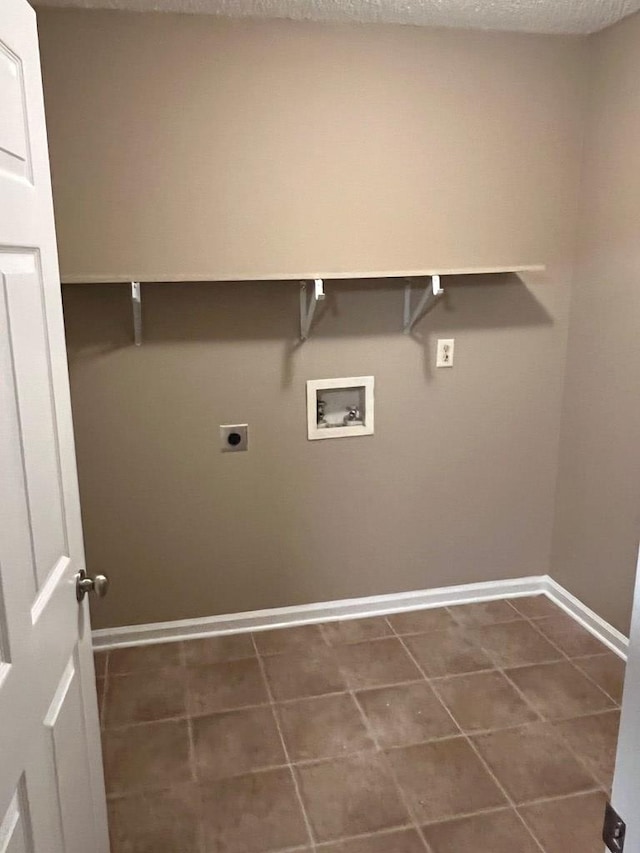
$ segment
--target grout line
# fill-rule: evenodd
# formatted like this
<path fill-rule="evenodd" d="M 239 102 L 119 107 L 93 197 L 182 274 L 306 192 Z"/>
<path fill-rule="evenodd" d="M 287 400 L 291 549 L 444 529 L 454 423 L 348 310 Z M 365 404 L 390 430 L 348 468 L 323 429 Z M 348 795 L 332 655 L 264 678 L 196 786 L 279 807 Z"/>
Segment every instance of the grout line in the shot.
<path fill-rule="evenodd" d="M 554 641 L 543 633 L 536 625 L 536 620 L 527 619 L 532 628 L 561 654 L 563 660 L 555 662 L 568 662 L 575 670 L 586 678 L 590 682 L 606 697 L 614 701 L 617 707 L 618 703 L 606 693 L 589 674 L 584 672 L 574 663 L 574 659 L 568 654 Z M 575 656 L 578 657 L 595 657 L 599 655 L 592 655 L 590 656 Z"/>
<path fill-rule="evenodd" d="M 516 805 L 516 809 L 522 808 L 530 806 L 542 805 L 547 803 L 565 800 L 602 792 L 602 788 L 595 784 L 593 787 L 563 795 L 555 796 L 541 797 L 521 802 Z"/>
<path fill-rule="evenodd" d="M 271 765 L 258 768 L 254 770 L 250 770 L 234 775 L 216 778 L 198 779 L 195 780 L 196 785 L 205 787 L 219 783 L 223 783 L 247 776 L 256 776 L 269 773 L 275 770 L 286 770 L 290 766 L 284 763 L 277 765 Z M 172 790 L 177 786 L 170 782 L 149 788 L 139 788 L 120 791 L 116 791 L 107 795 L 107 800 L 113 800 L 126 798 L 139 795 L 156 794 L 159 792 Z M 181 785 L 192 784 L 194 780 L 179 783 Z"/>
<path fill-rule="evenodd" d="M 580 662 L 582 661 L 600 657 L 605 657 L 608 655 L 602 655 L 599 654 L 595 655 L 582 656 L 571 659 L 572 664 L 588 679 L 594 683 L 615 703 L 617 708 L 621 709 L 621 704 L 617 698 L 610 693 L 596 681 L 593 678 L 589 673 L 580 666 Z"/>
<path fill-rule="evenodd" d="M 509 805 L 514 811 L 520 821 L 539 848 L 542 853 L 545 853 L 543 846 L 536 837 L 529 829 L 522 818 L 518 813 L 514 802 L 506 790 L 482 756 L 470 736 L 461 731 L 462 736 L 464 737 L 468 745 L 472 750 Z M 427 683 L 430 683 L 422 667 L 413 655 L 402 639 L 400 638 L 401 643 L 405 649 L 406 653 L 410 656 L 414 663 L 423 674 Z M 460 729 L 460 727 L 452 713 L 435 690 L 432 690 L 445 711 L 450 717 L 456 726 Z"/>
<path fill-rule="evenodd" d="M 360 715 L 363 724 L 374 746 L 376 751 L 388 772 L 395 788 L 400 801 L 404 806 L 410 819 L 412 827 L 415 829 L 427 853 L 433 853 L 431 846 L 427 842 L 423 834 L 418 820 L 403 791 L 394 772 L 392 767 L 380 745 L 371 725 L 361 705 L 353 688 L 349 687 L 347 680 L 345 678 L 348 688 L 348 693 L 351 697 Z M 390 625 L 388 619 L 385 620 L 393 633 L 393 629 Z M 386 639 L 393 638 L 393 634 L 391 637 L 387 636 Z M 414 681 L 408 683 L 423 683 Z"/>
<path fill-rule="evenodd" d="M 572 713 L 566 716 L 558 717 L 543 717 L 544 721 L 551 722 L 556 722 L 582 718 L 615 711 L 620 712 L 621 707 L 614 698 L 601 689 L 607 699 L 614 704 L 577 713 Z M 553 666 L 559 664 L 572 663 L 571 658 L 567 661 L 557 661 L 545 662 L 538 664 L 532 664 L 520 665 L 516 667 L 508 667 L 509 671 L 539 667 Z M 584 674 L 588 681 L 590 680 L 586 674 L 579 670 L 580 674 Z M 510 680 L 510 676 L 505 672 L 505 676 Z"/>
<path fill-rule="evenodd" d="M 305 853 L 311 849 L 307 846 L 296 846 L 294 847 L 289 847 L 277 850 L 272 853 Z M 208 853 L 208 851 L 204 851 L 204 853 Z"/>
<path fill-rule="evenodd" d="M 198 778 L 195 753 L 195 749 L 193 727 L 192 719 L 187 717 L 187 732 L 189 748 L 189 764 L 191 772 L 192 780 L 198 787 L 199 782 Z M 205 831 L 202 810 L 202 796 L 200 788 L 196 787 L 199 800 L 197 836 L 200 853 L 206 853 L 205 846 Z"/>
<path fill-rule="evenodd" d="M 539 721 L 544 721 L 544 717 L 516 684 L 511 679 L 505 671 L 506 667 L 498 662 L 497 655 L 474 640 L 470 640 L 473 644 L 478 646 L 487 656 L 493 664 L 495 669 L 515 691 L 529 709 L 535 714 Z M 504 622 L 490 622 L 485 624 L 492 625 L 510 625 L 515 622 L 524 621 L 529 621 L 508 600 L 504 599 L 509 606 L 519 618 L 515 619 L 510 619 Z M 480 629 L 483 625 L 474 626 Z M 481 732 L 474 732 L 475 735 Z M 510 725 L 509 728 L 515 728 Z"/>
<path fill-rule="evenodd" d="M 183 683 L 185 712 L 189 745 L 189 762 L 193 782 L 198 782 L 198 778 L 196 762 L 194 737 L 192 717 L 188 712 L 188 685 L 186 675 L 186 650 L 182 641 L 179 646 L 179 653 L 180 665 L 185 672 L 183 674 Z"/>
<path fill-rule="evenodd" d="M 526 695 L 514 681 L 509 676 L 504 669 L 500 668 L 498 670 L 507 683 L 509 684 L 524 703 L 535 715 L 540 723 L 545 721 L 545 720 L 542 714 L 533 704 Z"/>
<path fill-rule="evenodd" d="M 132 729 L 164 723 L 186 722 L 191 718 L 196 718 L 201 715 L 190 715 L 186 712 L 180 715 L 163 717 L 149 720 L 138 721 L 134 721 L 117 725 L 104 727 L 105 733 Z"/>
<path fill-rule="evenodd" d="M 583 673 L 582 670 L 573 663 L 573 658 L 561 649 L 557 643 L 548 637 L 537 627 L 536 622 L 538 620 L 527 619 L 526 620 L 536 632 L 558 651 L 562 658 L 562 662 L 567 662 L 590 682 L 602 693 L 608 698 L 612 698 L 586 673 Z"/>
<path fill-rule="evenodd" d="M 413 824 L 408 823 L 399 826 L 395 826 L 390 828 L 377 831 L 367 832 L 355 835 L 344 836 L 338 839 L 334 839 L 322 842 L 317 845 L 317 850 L 321 851 L 327 848 L 336 845 L 341 845 L 355 841 L 365 841 L 371 838 L 388 837 L 400 832 L 405 832 L 414 829 Z"/>
<path fill-rule="evenodd" d="M 316 841 L 302 796 L 294 768 L 289 753 L 282 730 L 273 694 L 267 677 L 263 659 L 258 649 L 253 632 L 251 632 L 251 638 L 256 654 L 261 673 L 267 692 L 272 713 L 281 743 L 295 791 L 303 817 L 306 828 L 311 851 L 316 851 Z"/>
<path fill-rule="evenodd" d="M 457 721 L 451 713 L 435 690 L 431 686 L 428 678 L 424 670 L 410 650 L 402 637 L 397 633 L 389 620 L 387 620 L 392 630 L 399 640 L 405 652 L 413 662 L 423 676 L 424 680 L 446 713 L 450 718 L 456 728 L 463 737 L 464 735 Z M 433 851 L 421 829 L 419 828 L 420 835 L 427 850 Z M 466 738 L 467 742 L 470 739 Z"/>
<path fill-rule="evenodd" d="M 512 686 L 531 710 L 538 716 L 540 721 L 546 725 L 550 733 L 558 742 L 563 744 L 576 761 L 599 786 L 604 787 L 600 775 L 594 772 L 589 763 L 578 754 L 567 740 L 556 727 L 556 723 L 593 716 L 597 714 L 615 710 L 615 708 L 604 708 L 560 718 L 549 718 L 544 715 L 509 676 L 503 667 L 497 663 L 495 653 L 481 646 L 495 664 L 497 669 Z M 515 669 L 531 666 L 552 666 L 556 664 L 568 662 L 576 671 L 581 672 L 574 664 L 569 655 L 539 629 L 535 623 L 540 620 L 523 616 L 524 621 L 526 622 L 557 651 L 561 658 L 557 660 L 545 661 L 509 667 L 507 669 Z M 606 697 L 610 698 L 585 672 L 585 677 L 595 685 Z M 543 618 L 553 618 L 552 615 Z"/>
<path fill-rule="evenodd" d="M 289 847 L 285 848 L 273 852 L 276 853 L 305 853 L 311 849 L 307 846 L 297 846 L 293 847 Z M 208 853 L 208 851 L 204 851 L 204 853 Z"/>
<path fill-rule="evenodd" d="M 441 681 L 465 677 L 466 676 L 479 675 L 489 672 L 498 672 L 514 690 L 524 703 L 535 715 L 539 721 L 544 721 L 542 714 L 533 705 L 522 691 L 511 679 L 507 674 L 504 667 L 498 662 L 497 658 L 491 651 L 472 640 L 470 641 L 485 653 L 493 665 L 493 669 L 461 674 L 454 674 L 436 679 L 430 679 L 431 686 L 437 694 L 437 684 Z M 480 734 L 488 733 L 516 728 L 524 724 L 515 724 L 512 726 L 504 726 L 497 729 L 491 729 L 474 731 L 473 734 Z M 510 620 L 509 622 L 499 623 L 494 624 L 510 624 L 516 620 Z"/>
<path fill-rule="evenodd" d="M 505 802 L 495 806 L 489 807 L 475 811 L 469 812 L 465 812 L 436 819 L 423 824 L 423 828 L 428 828 L 458 821 L 467 820 L 478 817 L 488 816 L 502 812 L 509 812 L 513 810 L 509 803 Z"/>
<path fill-rule="evenodd" d="M 476 817 L 494 814 L 506 811 L 517 811 L 521 808 L 546 804 L 598 793 L 604 793 L 601 787 L 595 787 L 572 793 L 554 797 L 539 798 L 531 800 L 527 800 L 512 806 L 506 803 L 472 812 L 463 813 L 434 820 L 424 824 L 425 827 L 436 826 L 460 820 L 465 820 Z"/>
<path fill-rule="evenodd" d="M 336 690 L 316 695 L 277 700 L 277 704 L 282 705 L 291 704 L 304 701 L 312 700 L 320 697 L 341 695 L 350 691 L 346 685 L 343 690 Z M 386 689 L 398 686 L 408 686 L 412 684 L 422 683 L 422 678 L 413 678 L 413 679 L 396 682 L 385 683 L 378 686 L 362 688 L 358 689 L 357 692 L 367 692 Z"/>
<path fill-rule="evenodd" d="M 550 615 L 546 617 L 530 618 L 525 616 L 521 617 L 522 621 L 529 623 L 541 637 L 547 641 L 556 651 L 560 656 L 560 658 L 514 665 L 504 665 L 498 662 L 497 653 L 482 646 L 480 642 L 475 643 L 488 655 L 494 665 L 494 668 L 502 674 L 526 703 L 540 718 L 544 722 L 555 722 L 567 719 L 576 719 L 615 709 L 611 708 L 603 708 L 552 720 L 545 717 L 532 703 L 519 687 L 507 674 L 507 670 L 519 669 L 534 666 L 550 666 L 555 664 L 567 662 L 571 664 L 573 668 L 580 672 L 619 708 L 618 704 L 613 697 L 609 696 L 587 673 L 582 673 L 581 669 L 574 663 L 574 659 L 562 650 L 554 641 L 549 638 L 534 624 L 541 619 L 554 617 Z M 487 623 L 487 627 L 496 624 L 512 624 L 502 622 L 500 623 Z M 582 656 L 583 657 L 598 657 L 598 654 Z M 460 677 L 456 674 L 451 676 L 444 676 L 448 678 Z M 604 655 L 610 650 L 605 649 Z"/>
<path fill-rule="evenodd" d="M 528 806 L 543 805 L 548 803 L 559 802 L 570 799 L 595 793 L 602 793 L 602 789 L 590 789 L 561 797 L 541 799 L 519 804 L 515 810 L 517 816 L 544 852 L 545 850 L 540 843 L 537 838 L 532 827 L 528 823 L 520 810 Z"/>
<path fill-rule="evenodd" d="M 556 739 L 565 746 L 565 747 L 578 763 L 585 771 L 589 777 L 593 778 L 600 787 L 604 788 L 601 777 L 593 771 L 586 759 L 582 758 L 554 724 L 561 721 L 545 719 L 545 721 L 552 730 Z M 536 626 L 534 620 L 528 619 L 529 624 L 555 648 L 562 654 L 563 659 L 562 663 L 566 662 L 581 674 L 599 690 L 606 698 L 611 699 L 606 692 L 601 689 L 594 680 L 576 666 L 574 665 L 572 660 L 554 641 L 549 638 L 541 631 Z M 595 711 L 574 717 L 565 718 L 566 720 L 579 719 L 612 710 L 616 710 L 616 708 L 604 708 L 599 711 Z"/>
<path fill-rule="evenodd" d="M 526 620 L 536 632 L 555 648 L 562 657 L 559 661 L 543 663 L 539 665 L 553 665 L 553 663 L 569 663 L 574 669 L 585 677 L 590 682 L 605 696 L 615 703 L 615 707 L 604 708 L 562 718 L 550 718 L 542 716 L 543 720 L 548 726 L 557 740 L 564 745 L 577 762 L 596 783 L 607 793 L 607 789 L 600 775 L 592 769 L 589 762 L 580 756 L 569 742 L 557 728 L 556 724 L 561 722 L 581 719 L 618 710 L 619 706 L 612 697 L 603 690 L 588 673 L 584 672 L 574 663 L 574 659 L 567 653 L 552 639 L 547 636 L 536 624 L 540 619 L 525 617 Z M 604 653 L 611 651 L 603 645 Z M 595 657 L 599 654 L 582 656 L 580 657 Z M 543 618 L 553 618 L 552 615 Z"/>

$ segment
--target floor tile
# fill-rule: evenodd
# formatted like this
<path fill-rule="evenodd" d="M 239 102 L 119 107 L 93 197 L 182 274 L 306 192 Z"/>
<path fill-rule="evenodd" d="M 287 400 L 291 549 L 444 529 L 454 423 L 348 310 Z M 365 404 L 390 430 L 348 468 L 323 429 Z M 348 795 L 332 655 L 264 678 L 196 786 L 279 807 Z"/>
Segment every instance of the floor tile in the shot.
<path fill-rule="evenodd" d="M 268 696 L 258 661 L 254 659 L 242 660 L 187 668 L 187 710 L 192 715 L 206 714 L 224 710 L 230 710 L 246 706 L 268 703 Z"/>
<path fill-rule="evenodd" d="M 498 780 L 517 804 L 546 797 L 556 797 L 587 790 L 596 786 L 595 780 L 579 763 L 557 737 L 549 725 L 537 723 L 531 725 L 473 737 L 474 742 Z"/>
<path fill-rule="evenodd" d="M 189 640 L 183 643 L 183 652 L 186 665 L 202 665 L 254 657 L 256 653 L 250 632 L 241 634 L 236 634 Z"/>
<path fill-rule="evenodd" d="M 536 628 L 562 651 L 570 657 L 582 656 L 601 653 L 606 651 L 606 647 L 573 619 L 565 613 L 560 613 L 554 616 L 539 619 L 535 621 Z"/>
<path fill-rule="evenodd" d="M 480 602 L 464 605 L 453 606 L 448 608 L 455 621 L 464 626 L 474 626 L 515 621 L 522 619 L 522 615 L 515 610 L 507 601 L 501 600 Z"/>
<path fill-rule="evenodd" d="M 356 619 L 323 623 L 322 628 L 325 638 L 330 645 L 337 645 L 361 642 L 394 635 L 385 617 L 372 617 L 370 618 Z"/>
<path fill-rule="evenodd" d="M 567 661 L 550 664 L 530 666 L 507 670 L 506 674 L 522 692 L 530 703 L 547 719 L 557 719 L 573 717 L 614 707 L 613 701 Z"/>
<path fill-rule="evenodd" d="M 178 642 L 155 644 L 114 649 L 110 651 L 108 660 L 109 674 L 121 674 L 152 669 L 159 669 L 182 664 L 181 653 L 182 644 Z"/>
<path fill-rule="evenodd" d="M 192 724 L 196 776 L 199 781 L 206 781 L 244 774 L 257 770 L 287 763 L 271 706 L 254 708 L 227 712 L 193 719 Z"/>
<path fill-rule="evenodd" d="M 386 617 L 396 633 L 401 635 L 422 633 L 435 630 L 443 630 L 455 624 L 453 618 L 445 607 L 397 613 Z"/>
<path fill-rule="evenodd" d="M 183 667 L 170 668 L 136 672 L 124 675 L 113 675 L 108 678 L 105 701 L 104 726 L 112 727 L 177 717 L 184 717 L 186 713 L 185 671 Z"/>
<path fill-rule="evenodd" d="M 377 743 L 383 748 L 409 745 L 453 735 L 459 733 L 457 727 L 428 684 L 424 681 L 411 684 L 368 690 L 357 693 L 357 698 L 363 709 Z"/>
<path fill-rule="evenodd" d="M 489 657 L 476 645 L 472 641 L 465 630 L 460 628 L 454 628 L 444 631 L 435 631 L 428 634 L 406 637 L 405 642 L 410 651 L 428 677 L 434 677 L 479 671 L 495 668 Z"/>
<path fill-rule="evenodd" d="M 351 694 L 342 694 L 305 699 L 280 705 L 275 708 L 280 721 L 282 733 L 292 762 L 307 760 L 338 757 L 351 752 L 357 752 L 374 748 L 374 744 L 368 734 L 360 712 Z"/>
<path fill-rule="evenodd" d="M 360 689 L 414 680 L 422 678 L 422 674 L 413 662 L 398 638 L 388 638 L 369 642 L 336 647 L 336 655 L 341 669 L 349 687 L 353 689 Z"/>
<path fill-rule="evenodd" d="M 188 729 L 186 720 L 143 724 L 122 729 L 106 730 L 103 734 L 103 750 L 107 793 L 122 793 L 177 785 L 192 780 L 190 762 Z"/>
<path fill-rule="evenodd" d="M 396 830 L 362 838 L 323 845 L 317 848 L 318 853 L 425 853 L 425 847 L 416 830 L 412 829 Z"/>
<path fill-rule="evenodd" d="M 111 853 L 200 853 L 200 821 L 199 792 L 194 784 L 187 784 L 167 790 L 113 799 L 108 802 Z"/>
<path fill-rule="evenodd" d="M 528 596 L 509 599 L 510 604 L 525 617 L 531 619 L 536 619 L 554 615 L 564 612 L 546 596 L 542 594 L 532 596 Z"/>
<path fill-rule="evenodd" d="M 471 636 L 495 661 L 500 666 L 516 666 L 524 664 L 558 660 L 563 656 L 526 621 L 519 621 L 508 623 L 498 624 L 481 627 L 473 630 Z"/>
<path fill-rule="evenodd" d="M 433 853 L 540 853 L 538 847 L 513 808 L 487 814 L 483 814 L 424 827 L 424 833 Z"/>
<path fill-rule="evenodd" d="M 404 825 L 410 821 L 405 807 L 400 800 L 393 781 L 382 756 L 374 753 L 365 753 L 336 760 L 296 766 L 295 771 L 298 777 L 302 796 L 311 825 L 318 841 L 327 841 Z"/>
<path fill-rule="evenodd" d="M 619 705 L 622 701 L 625 673 L 625 662 L 613 653 L 608 653 L 594 657 L 578 658 L 572 661 L 594 681 Z"/>
<path fill-rule="evenodd" d="M 325 648 L 326 644 L 319 625 L 304 625 L 295 627 L 254 632 L 254 638 L 259 654 L 264 655 L 270 655 L 295 652 L 299 651 L 310 653 L 316 650 Z"/>
<path fill-rule="evenodd" d="M 205 850 L 217 853 L 265 853 L 269 851 L 278 851 L 288 847 L 303 846 L 308 842 L 308 835 L 289 769 L 278 769 L 236 777 L 201 786 L 205 846 Z"/>
<path fill-rule="evenodd" d="M 578 757 L 582 759 L 593 774 L 605 787 L 609 788 L 612 782 L 615 762 L 620 716 L 620 712 L 616 710 L 560 722 L 555 724 L 556 729 L 566 741 Z"/>
<path fill-rule="evenodd" d="M 429 823 L 505 804 L 506 800 L 464 737 L 390 750 L 386 754 L 408 802 L 420 822 Z"/>
<path fill-rule="evenodd" d="M 308 697 L 346 690 L 346 682 L 340 671 L 334 651 L 328 648 L 319 649 L 310 654 L 303 652 L 268 657 L 264 659 L 264 666 L 271 691 L 276 701 Z"/>
<path fill-rule="evenodd" d="M 433 681 L 432 686 L 442 699 L 462 730 L 466 732 L 498 729 L 530 722 L 539 719 L 536 713 L 530 708 L 513 687 L 501 673 L 493 671 L 466 675 Z"/>
<path fill-rule="evenodd" d="M 107 665 L 108 652 L 95 652 L 94 655 L 94 660 L 95 674 L 96 678 L 101 678 L 106 675 Z"/>
<path fill-rule="evenodd" d="M 606 798 L 604 794 L 598 792 L 521 807 L 519 811 L 536 836 L 543 845 L 546 853 L 602 853 L 603 848 L 602 835 L 603 820 Z"/>
<path fill-rule="evenodd" d="M 498 778 L 548 853 L 601 853 L 600 835 L 605 795 L 589 791 L 611 784 L 625 663 L 607 650 L 543 595 L 392 615 L 399 640 L 384 616 L 98 652 L 95 661 L 113 853 L 281 853 L 284 849 L 310 853 L 312 846 L 281 738 L 285 739 L 316 837 L 318 853 L 426 853 L 426 845 L 411 823 L 405 798 L 423 826 L 431 853 L 540 853 L 492 776 Z M 491 772 L 472 749 L 451 715 L 472 738 Z M 535 722 L 531 705 L 549 722 Z M 573 658 L 570 664 L 553 645 Z"/>

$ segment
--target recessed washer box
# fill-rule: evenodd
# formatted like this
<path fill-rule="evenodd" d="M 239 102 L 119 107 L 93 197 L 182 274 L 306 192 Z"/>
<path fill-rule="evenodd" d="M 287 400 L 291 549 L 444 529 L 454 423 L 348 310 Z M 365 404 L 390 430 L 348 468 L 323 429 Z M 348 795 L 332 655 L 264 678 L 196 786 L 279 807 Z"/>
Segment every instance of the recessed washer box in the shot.
<path fill-rule="evenodd" d="M 363 376 L 307 381 L 307 407 L 308 439 L 312 440 L 370 435 L 374 433 L 374 376 Z"/>

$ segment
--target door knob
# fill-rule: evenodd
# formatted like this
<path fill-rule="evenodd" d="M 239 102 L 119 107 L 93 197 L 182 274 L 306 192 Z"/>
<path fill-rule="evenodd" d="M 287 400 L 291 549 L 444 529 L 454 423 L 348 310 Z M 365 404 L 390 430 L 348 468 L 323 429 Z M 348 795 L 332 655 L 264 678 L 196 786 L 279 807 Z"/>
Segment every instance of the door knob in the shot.
<path fill-rule="evenodd" d="M 98 597 L 102 598 L 107 594 L 109 586 L 109 580 L 107 576 L 99 574 L 92 578 L 88 576 L 85 569 L 81 569 L 76 576 L 76 595 L 78 602 L 82 602 L 86 594 L 93 591 Z"/>

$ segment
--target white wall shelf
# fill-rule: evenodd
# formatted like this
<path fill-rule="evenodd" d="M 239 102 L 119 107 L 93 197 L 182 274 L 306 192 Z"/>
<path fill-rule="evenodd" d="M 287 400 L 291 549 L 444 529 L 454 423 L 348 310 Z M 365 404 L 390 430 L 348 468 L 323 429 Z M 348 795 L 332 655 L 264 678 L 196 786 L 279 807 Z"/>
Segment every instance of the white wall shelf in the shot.
<path fill-rule="evenodd" d="M 522 273 L 536 273 L 545 272 L 546 266 L 539 264 L 526 264 L 524 265 L 510 265 L 460 268 L 430 268 L 426 269 L 373 271 L 369 270 L 349 271 L 307 271 L 295 274 L 258 274 L 246 270 L 231 274 L 212 276 L 211 271 L 187 275 L 171 271 L 151 277 L 141 274 L 139 270 L 126 274 L 103 274 L 62 276 L 62 284 L 91 284 L 122 283 L 129 284 L 133 281 L 144 283 L 218 282 L 249 281 L 285 281 L 298 282 L 302 280 L 311 281 L 318 279 L 324 280 L 377 279 L 381 278 L 398 279 L 400 283 L 404 283 L 404 279 L 438 275 L 443 276 L 450 276 Z"/>
<path fill-rule="evenodd" d="M 325 299 L 325 280 L 385 279 L 404 284 L 404 302 L 402 328 L 405 334 L 410 334 L 414 326 L 438 301 L 444 292 L 442 279 L 446 276 L 465 276 L 499 274 L 541 273 L 545 271 L 545 265 L 524 265 L 518 266 L 456 269 L 433 271 L 424 270 L 403 272 L 333 273 L 326 275 L 301 276 L 294 279 L 289 276 L 271 276 L 254 279 L 236 277 L 225 279 L 217 278 L 213 282 L 234 281 L 297 281 L 300 286 L 300 341 L 308 340 L 318 302 Z M 74 277 L 61 280 L 65 284 L 127 283 L 131 289 L 135 346 L 142 345 L 142 283 L 178 283 L 190 281 L 212 283 L 205 275 L 194 278 L 176 278 L 152 281 L 141 277 L 135 279 L 122 277 L 101 279 L 89 278 L 81 282 Z M 411 291 L 414 284 L 425 288 L 413 310 Z M 313 281 L 313 286 L 309 289 L 307 283 Z"/>

